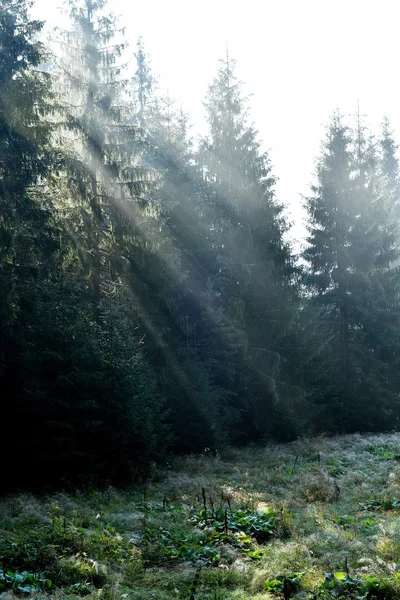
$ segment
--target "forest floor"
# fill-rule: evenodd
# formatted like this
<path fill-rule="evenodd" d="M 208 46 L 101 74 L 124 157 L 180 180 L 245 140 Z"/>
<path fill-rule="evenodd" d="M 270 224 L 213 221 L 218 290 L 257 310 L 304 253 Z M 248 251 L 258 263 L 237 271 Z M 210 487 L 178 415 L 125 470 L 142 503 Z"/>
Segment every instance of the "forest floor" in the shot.
<path fill-rule="evenodd" d="M 0 500 L 0 599 L 5 600 L 15 594 L 66 600 L 86 596 L 87 600 L 183 599 L 188 600 L 248 600 L 302 598 L 400 599 L 400 434 L 361 436 L 357 435 L 297 441 L 289 444 L 227 451 L 220 457 L 201 456 L 176 459 L 167 470 L 155 470 L 152 481 L 144 488 L 122 491 L 59 493 L 49 497 L 18 495 Z"/>

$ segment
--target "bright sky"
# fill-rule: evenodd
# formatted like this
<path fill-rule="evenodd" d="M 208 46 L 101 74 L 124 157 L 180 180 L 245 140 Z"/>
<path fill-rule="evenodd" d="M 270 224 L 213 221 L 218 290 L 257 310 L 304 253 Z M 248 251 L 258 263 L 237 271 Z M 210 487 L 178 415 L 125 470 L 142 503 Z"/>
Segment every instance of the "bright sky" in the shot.
<path fill-rule="evenodd" d="M 359 99 L 361 113 L 367 114 L 369 123 L 375 128 L 385 114 L 389 116 L 400 140 L 399 32 L 400 3 L 396 0 L 251 0 L 244 2 L 232 0 L 140 0 L 111 0 L 109 4 L 111 11 L 121 15 L 133 53 L 138 35 L 143 36 L 147 52 L 151 55 L 153 70 L 160 75 L 161 86 L 180 102 L 190 114 L 194 132 L 202 131 L 204 126 L 204 112 L 202 104 L 208 85 L 215 73 L 218 59 L 224 56 L 228 43 L 230 55 L 237 59 L 238 75 L 246 83 L 245 92 L 251 94 L 251 115 L 258 129 L 265 149 L 269 149 L 275 172 L 279 179 L 276 195 L 287 205 L 293 225 L 292 235 L 299 243 L 304 237 L 304 214 L 301 208 L 301 194 L 307 194 L 326 121 L 337 106 L 345 114 L 355 113 Z M 59 21 L 57 2 L 51 7 L 48 0 L 37 0 L 35 14 L 49 22 Z"/>

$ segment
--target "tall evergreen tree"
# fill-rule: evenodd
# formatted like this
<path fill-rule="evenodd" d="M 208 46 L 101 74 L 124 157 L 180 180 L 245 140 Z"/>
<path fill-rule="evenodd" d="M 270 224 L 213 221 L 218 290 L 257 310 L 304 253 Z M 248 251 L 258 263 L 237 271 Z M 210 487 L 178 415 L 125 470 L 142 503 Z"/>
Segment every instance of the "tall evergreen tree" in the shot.
<path fill-rule="evenodd" d="M 214 447 L 220 437 L 217 420 L 216 401 L 218 390 L 210 378 L 208 367 L 203 360 L 199 347 L 199 326 L 205 307 L 204 295 L 206 278 L 199 278 L 199 263 L 204 238 L 203 225 L 196 206 L 197 175 L 191 163 L 192 151 L 186 115 L 175 104 L 168 95 L 164 96 L 158 90 L 143 43 L 140 39 L 136 55 L 137 69 L 133 88 L 136 98 L 136 114 L 131 115 L 131 119 L 142 127 L 148 142 L 146 162 L 163 175 L 157 194 L 164 217 L 160 237 L 163 241 L 163 251 L 155 257 L 146 274 L 146 294 L 142 296 L 146 311 L 146 320 L 142 323 L 147 351 L 158 371 L 169 411 L 169 420 L 174 432 L 174 449 L 182 451 L 198 451 L 206 447 Z"/>
<path fill-rule="evenodd" d="M 44 117 L 50 105 L 49 78 L 40 68 L 46 52 L 38 39 L 43 24 L 29 17 L 30 3 L 23 0 L 11 1 L 6 0 L 0 7 L 0 251 L 0 293 L 2 298 L 0 312 L 0 383 L 2 390 L 2 417 L 5 423 L 17 423 L 14 441 L 17 447 L 31 436 L 28 408 L 25 353 L 31 342 L 30 331 L 35 321 L 35 314 L 40 296 L 55 265 L 55 259 L 58 246 L 57 232 L 51 214 L 51 203 L 44 184 L 44 179 L 51 165 L 49 146 L 51 128 Z M 15 465 L 5 464 L 4 482 L 12 481 Z M 7 436 L 2 436 L 0 451 L 4 456 L 9 452 Z"/>
<path fill-rule="evenodd" d="M 32 192 L 32 187 L 46 172 L 49 164 L 48 145 L 50 128 L 43 117 L 49 97 L 49 83 L 47 75 L 39 70 L 44 54 L 44 49 L 37 39 L 42 27 L 42 22 L 29 19 L 28 11 L 31 5 L 27 2 L 19 0 L 17 2 L 5 1 L 0 8 L 1 30 L 0 65 L 0 187 L 1 207 L 0 230 L 0 286 L 3 300 L 2 331 L 10 324 L 20 301 L 19 296 L 24 288 L 26 293 L 30 281 L 38 270 L 43 259 L 43 244 L 47 244 L 45 233 L 49 215 L 46 206 L 40 203 Z"/>
<path fill-rule="evenodd" d="M 391 197 L 391 206 L 393 219 L 396 223 L 400 221 L 400 191 L 399 162 L 397 156 L 398 147 L 394 139 L 389 120 L 386 116 L 383 120 L 381 134 L 379 141 L 379 149 L 380 167 L 383 175 L 386 181 L 386 188 Z M 398 266 L 399 262 L 398 260 L 393 264 Z"/>
<path fill-rule="evenodd" d="M 235 62 L 227 55 L 210 87 L 206 103 L 209 126 L 209 134 L 200 147 L 199 159 L 209 191 L 207 201 L 213 212 L 210 227 L 210 242 L 215 256 L 213 270 L 210 274 L 211 287 L 219 297 L 227 318 L 235 330 L 236 346 L 235 360 L 238 366 L 234 380 L 226 380 L 226 386 L 235 390 L 242 422 L 246 431 L 241 437 L 264 435 L 267 429 L 272 428 L 274 407 L 283 399 L 280 372 L 284 350 L 282 342 L 295 314 L 291 303 L 296 294 L 293 285 L 294 266 L 288 247 L 283 240 L 286 224 L 282 214 L 282 208 L 276 200 L 274 190 L 275 181 L 267 154 L 262 152 L 253 126 L 248 124 L 248 113 L 241 85 L 235 74 Z"/>
<path fill-rule="evenodd" d="M 379 141 L 381 158 L 381 166 L 383 174 L 386 176 L 387 182 L 387 189 L 395 196 L 394 201 L 397 206 L 399 203 L 399 162 L 397 156 L 398 147 L 394 139 L 390 124 L 388 117 L 383 118 L 381 134 Z"/>
<path fill-rule="evenodd" d="M 393 324 L 397 321 L 397 310 L 392 315 L 388 294 L 388 269 L 396 254 L 396 234 L 390 216 L 390 197 L 379 171 L 375 147 L 359 116 L 353 133 L 344 124 L 342 118 L 336 113 L 329 126 L 328 134 L 317 169 L 318 184 L 313 187 L 313 195 L 306 200 L 309 214 L 309 245 L 304 254 L 310 265 L 309 283 L 315 290 L 314 302 L 322 306 L 332 337 L 330 348 L 330 359 L 335 377 L 335 385 L 326 399 L 327 409 L 325 420 L 345 430 L 382 428 L 389 425 L 396 411 L 396 394 L 393 385 L 393 371 L 389 367 L 383 349 L 384 341 L 378 332 L 384 320 Z M 392 343 L 397 346 L 396 327 L 391 331 L 396 339 Z"/>
<path fill-rule="evenodd" d="M 143 163 L 144 143 L 139 128 L 126 124 L 124 115 L 127 109 L 123 101 L 123 81 L 121 77 L 121 54 L 124 48 L 123 40 L 113 43 L 114 38 L 119 34 L 115 17 L 104 13 L 104 2 L 93 2 L 89 0 L 81 5 L 72 5 L 71 12 L 72 30 L 62 33 L 62 42 L 67 59 L 61 59 L 61 68 L 62 109 L 65 116 L 64 127 L 61 132 L 66 143 L 73 136 L 73 143 L 66 168 L 68 185 L 75 198 L 75 206 L 80 208 L 79 218 L 83 233 L 79 242 L 85 247 L 86 261 L 90 267 L 93 293 L 100 304 L 102 283 L 109 283 L 110 278 L 115 280 L 122 263 L 116 245 L 123 245 L 122 239 L 128 227 L 130 237 L 136 236 L 139 246 L 146 235 L 145 244 L 156 243 L 152 229 L 150 212 L 157 212 L 157 206 L 150 206 L 150 200 L 147 196 L 149 189 L 153 189 L 157 174 Z M 103 285 L 106 294 L 108 285 Z"/>
<path fill-rule="evenodd" d="M 121 46 L 110 47 L 113 34 L 114 18 L 100 13 L 104 5 L 87 1 L 83 7 L 71 5 L 72 30 L 66 33 L 71 62 L 63 63 L 63 80 L 56 85 L 57 105 L 65 120 L 59 125 L 56 151 L 62 158 L 58 174 L 52 176 L 52 184 L 58 186 L 58 196 L 54 214 L 61 232 L 61 251 L 58 277 L 52 277 L 38 304 L 35 317 L 42 326 L 33 325 L 29 332 L 30 351 L 25 353 L 24 360 L 26 364 L 24 402 L 36 407 L 33 415 L 28 404 L 27 413 L 35 426 L 36 435 L 29 435 L 22 445 L 27 455 L 40 457 L 44 478 L 52 480 L 67 476 L 72 479 L 90 474 L 94 477 L 117 481 L 144 470 L 153 456 L 165 446 L 165 431 L 161 425 L 162 399 L 157 388 L 157 379 L 147 363 L 136 327 L 138 306 L 123 281 L 124 241 L 128 234 L 141 249 L 151 244 L 151 237 L 145 236 L 138 222 L 141 202 L 155 177 L 150 169 L 141 166 L 140 143 L 133 128 L 123 124 L 118 104 L 119 67 L 116 63 Z M 50 462 L 44 448 L 50 446 L 56 450 Z M 104 451 L 112 447 L 111 455 Z"/>

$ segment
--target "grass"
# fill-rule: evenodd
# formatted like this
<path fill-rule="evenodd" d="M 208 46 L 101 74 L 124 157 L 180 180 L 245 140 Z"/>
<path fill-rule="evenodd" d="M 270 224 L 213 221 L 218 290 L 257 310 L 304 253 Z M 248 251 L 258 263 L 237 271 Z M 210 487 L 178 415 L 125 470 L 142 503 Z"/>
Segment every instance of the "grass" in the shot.
<path fill-rule="evenodd" d="M 145 487 L 124 491 L 110 489 L 105 492 L 58 494 L 48 497 L 18 495 L 0 500 L 0 600 L 7 600 L 17 595 L 68 600 L 80 598 L 112 600 L 180 600 L 251 600 L 337 598 L 389 600 L 400 597 L 400 434 L 373 436 L 349 436 L 303 440 L 289 444 L 226 451 L 214 458 L 206 455 L 175 459 L 167 470 L 154 470 L 152 481 Z"/>

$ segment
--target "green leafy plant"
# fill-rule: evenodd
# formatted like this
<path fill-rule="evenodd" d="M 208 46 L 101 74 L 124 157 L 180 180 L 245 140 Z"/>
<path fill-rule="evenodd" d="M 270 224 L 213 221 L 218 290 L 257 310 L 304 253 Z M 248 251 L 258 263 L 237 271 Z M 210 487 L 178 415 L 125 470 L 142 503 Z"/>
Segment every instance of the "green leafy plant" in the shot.
<path fill-rule="evenodd" d="M 263 551 L 255 545 L 255 540 L 265 540 L 274 533 L 278 513 L 272 509 L 263 515 L 244 510 L 226 511 L 221 508 L 211 513 L 202 510 L 188 521 L 204 530 L 204 534 L 189 534 L 182 530 L 175 532 L 164 529 L 147 529 L 142 538 L 145 548 L 144 555 L 148 562 L 153 564 L 162 561 L 195 562 L 199 561 L 208 566 L 217 565 L 221 559 L 220 546 L 227 544 L 240 550 L 241 555 L 254 560 L 260 559 L 263 555 Z"/>
<path fill-rule="evenodd" d="M 201 510 L 199 514 L 194 516 L 192 521 L 203 529 L 209 527 L 218 532 L 242 532 L 253 537 L 260 543 L 264 542 L 274 534 L 280 517 L 280 512 L 270 507 L 265 513 L 261 514 L 256 512 L 244 510 L 225 510 L 220 508 L 211 513 Z"/>
<path fill-rule="evenodd" d="M 53 505 L 50 514 L 50 520 L 46 523 L 21 532 L 11 540 L 4 539 L 0 540 L 0 561 L 4 566 L 4 570 L 21 573 L 40 573 L 45 572 L 57 586 L 63 586 L 72 582 L 88 582 L 98 588 L 103 586 L 106 578 L 106 567 L 99 568 L 98 565 L 124 566 L 133 560 L 132 549 L 132 544 L 126 537 L 118 534 L 114 528 L 94 520 L 93 525 L 89 530 L 81 526 L 79 519 L 73 518 L 68 520 L 61 512 L 57 506 Z"/>
<path fill-rule="evenodd" d="M 257 560 L 263 557 L 264 551 L 256 545 L 253 538 L 249 535 L 241 531 L 237 532 L 219 532 L 214 530 L 207 535 L 210 543 L 215 544 L 223 543 L 228 544 L 240 550 L 241 555 L 252 560 Z"/>
<path fill-rule="evenodd" d="M 337 525 L 343 528 L 348 528 L 354 525 L 355 521 L 355 517 L 350 515 L 343 515 L 336 517 L 332 518 L 332 522 L 333 522 Z"/>
<path fill-rule="evenodd" d="M 265 590 L 270 593 L 275 594 L 284 594 L 285 598 L 291 596 L 299 590 L 301 581 L 304 576 L 305 572 L 297 572 L 284 575 L 285 574 L 278 574 L 275 578 L 266 580 L 264 586 Z"/>
<path fill-rule="evenodd" d="M 188 534 L 183 531 L 173 532 L 166 530 L 149 529 L 144 534 L 142 540 L 146 547 L 144 551 L 144 555 L 148 562 L 154 562 L 158 558 L 174 562 L 199 561 L 206 565 L 217 564 L 221 559 L 220 553 L 215 546 L 215 540 L 210 536 Z"/>
<path fill-rule="evenodd" d="M 400 510 L 400 500 L 396 498 L 386 497 L 376 498 L 369 499 L 360 503 L 361 510 L 365 511 L 378 510 L 384 510 L 388 511 L 395 510 Z"/>
<path fill-rule="evenodd" d="M 375 525 L 375 521 L 374 520 L 370 518 L 366 518 L 361 521 L 361 524 L 366 527 L 371 527 Z"/>
<path fill-rule="evenodd" d="M 69 588 L 70 592 L 77 595 L 85 596 L 91 594 L 94 590 L 95 592 L 95 588 L 86 582 L 84 583 L 78 583 L 72 584 Z"/>
<path fill-rule="evenodd" d="M 396 461 L 400 461 L 400 453 L 396 452 L 390 446 L 384 445 L 374 445 L 369 448 L 369 452 L 378 457 L 382 460 L 387 461 L 393 460 Z"/>
<path fill-rule="evenodd" d="M 310 598 L 330 599 L 331 598 L 350 598 L 354 600 L 366 600 L 368 597 L 368 588 L 365 581 L 357 578 L 354 578 L 347 574 L 342 572 L 337 572 L 333 573 L 326 573 L 324 581 L 320 583 L 315 592 Z"/>
<path fill-rule="evenodd" d="M 15 592 L 18 593 L 30 594 L 42 590 L 49 590 L 52 586 L 52 581 L 46 577 L 44 573 L 31 573 L 27 571 L 21 571 L 23 572 L 6 570 L 0 568 L 0 592 L 10 589 Z"/>
<path fill-rule="evenodd" d="M 393 600 L 398 597 L 398 592 L 391 583 L 372 575 L 361 578 L 354 577 L 345 572 L 336 572 L 334 573 L 326 573 L 325 578 L 309 598 L 315 599 L 316 598 L 326 600 L 332 599 L 363 600 Z"/>
<path fill-rule="evenodd" d="M 343 461 L 341 461 L 335 458 L 331 458 L 326 461 L 326 468 L 330 476 L 335 477 L 333 478 L 338 478 L 344 474 L 348 470 L 346 466 L 344 465 Z"/>

